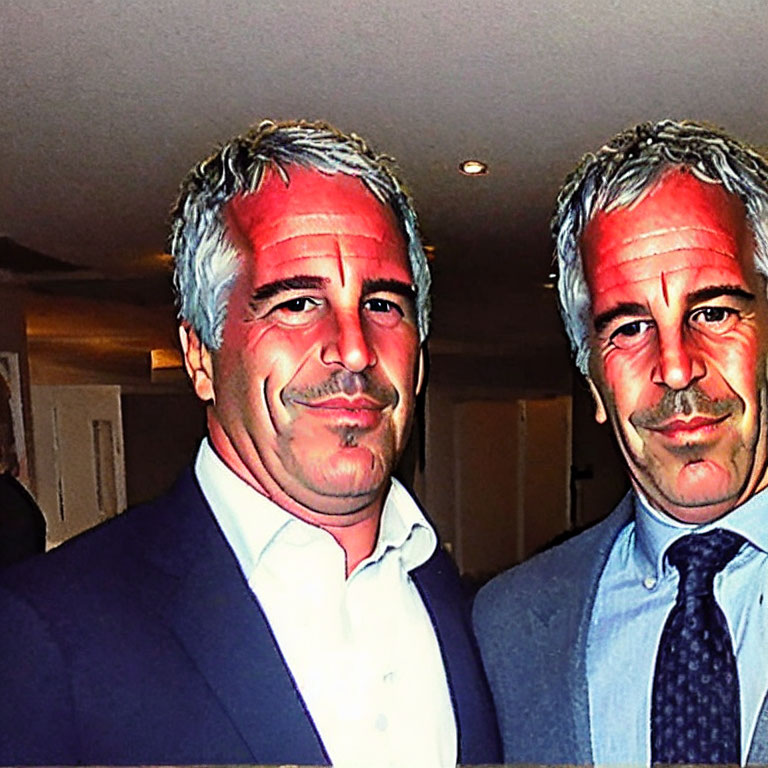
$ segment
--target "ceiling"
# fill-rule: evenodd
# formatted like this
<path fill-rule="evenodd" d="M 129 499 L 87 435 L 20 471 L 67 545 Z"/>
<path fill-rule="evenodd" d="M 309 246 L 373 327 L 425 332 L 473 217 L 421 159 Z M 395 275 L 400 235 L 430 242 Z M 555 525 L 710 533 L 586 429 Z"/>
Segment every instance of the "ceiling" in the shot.
<path fill-rule="evenodd" d="M 148 349 L 175 343 L 165 247 L 166 215 L 182 175 L 215 145 L 262 118 L 322 118 L 367 137 L 376 148 L 396 156 L 414 194 L 427 241 L 436 246 L 434 348 L 438 353 L 521 354 L 533 347 L 568 365 L 551 289 L 544 288 L 550 256 L 547 221 L 560 181 L 582 154 L 634 122 L 671 116 L 706 119 L 758 144 L 768 144 L 768 5 L 762 0 L 643 0 L 341 0 L 268 2 L 259 0 L 5 0 L 0 5 L 0 236 L 0 280 L 11 284 L 26 303 L 33 379 L 49 383 L 87 378 L 134 382 L 146 377 Z M 480 157 L 491 165 L 488 176 L 467 179 L 456 171 L 466 157 Z M 18 269 L 19 254 L 33 264 L 33 252 L 76 266 L 69 272 L 42 261 L 29 274 Z"/>

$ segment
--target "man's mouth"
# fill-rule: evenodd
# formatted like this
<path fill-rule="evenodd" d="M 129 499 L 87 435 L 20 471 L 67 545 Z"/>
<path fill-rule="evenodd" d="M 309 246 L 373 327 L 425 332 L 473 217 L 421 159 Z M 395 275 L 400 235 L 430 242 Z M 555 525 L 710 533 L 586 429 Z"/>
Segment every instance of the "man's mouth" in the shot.
<path fill-rule="evenodd" d="M 701 415 L 682 418 L 678 416 L 667 420 L 657 425 L 645 425 L 646 429 L 658 433 L 664 437 L 673 440 L 685 439 L 684 440 L 704 439 L 718 428 L 718 426 L 730 417 L 730 412 L 720 415 Z"/>
<path fill-rule="evenodd" d="M 312 408 L 320 408 L 336 410 L 383 410 L 386 405 L 371 398 L 363 396 L 349 397 L 336 396 L 327 398 L 318 398 L 311 400 L 294 399 L 294 403 Z"/>
<path fill-rule="evenodd" d="M 309 413 L 320 418 L 327 419 L 337 424 L 342 424 L 362 429 L 372 429 L 380 422 L 383 411 L 388 405 L 363 395 L 349 397 L 337 396 L 304 400 L 295 397 L 292 403 L 306 408 Z"/>

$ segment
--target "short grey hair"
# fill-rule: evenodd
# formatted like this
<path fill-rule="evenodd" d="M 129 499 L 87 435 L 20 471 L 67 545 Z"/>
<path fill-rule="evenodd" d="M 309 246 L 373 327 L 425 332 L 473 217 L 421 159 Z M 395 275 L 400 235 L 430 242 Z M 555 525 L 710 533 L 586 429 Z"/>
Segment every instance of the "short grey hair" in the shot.
<path fill-rule="evenodd" d="M 360 179 L 379 201 L 392 208 L 407 243 L 409 260 L 416 291 L 416 308 L 420 341 L 425 341 L 429 328 L 430 298 L 430 272 L 420 236 L 418 222 L 411 198 L 395 167 L 392 157 L 374 153 L 362 138 L 354 134 L 346 135 L 324 122 L 295 121 L 279 123 L 267 120 L 222 145 L 216 152 L 193 168 L 182 182 L 178 198 L 171 212 L 170 250 L 175 264 L 174 281 L 180 318 L 191 325 L 208 348 L 214 351 L 220 347 L 229 297 L 239 270 L 239 252 L 229 236 L 224 213 L 226 205 L 238 195 L 255 193 L 266 170 L 271 167 L 288 183 L 291 166 L 315 169 L 326 175 L 343 174 Z"/>
<path fill-rule="evenodd" d="M 586 155 L 575 170 L 568 176 L 559 194 L 551 224 L 558 274 L 558 287 L 560 310 L 578 367 L 583 374 L 588 375 L 590 351 L 590 296 L 583 269 L 580 242 L 586 226 L 599 211 L 607 212 L 631 205 L 653 186 L 663 173 L 674 168 L 685 168 L 702 181 L 721 184 L 730 193 L 739 197 L 745 207 L 748 222 L 755 239 L 755 269 L 768 279 L 768 162 L 757 150 L 717 129 L 698 122 L 664 120 L 657 123 L 643 123 L 617 135 L 596 153 Z"/>

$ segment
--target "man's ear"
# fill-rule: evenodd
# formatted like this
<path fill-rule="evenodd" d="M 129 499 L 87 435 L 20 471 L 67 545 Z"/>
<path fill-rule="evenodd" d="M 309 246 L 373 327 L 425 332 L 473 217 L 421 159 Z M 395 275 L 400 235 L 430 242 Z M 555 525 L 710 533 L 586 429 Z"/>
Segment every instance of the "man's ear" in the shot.
<path fill-rule="evenodd" d="M 603 424 L 607 422 L 607 413 L 603 399 L 597 387 L 591 377 L 587 376 L 586 379 L 596 407 L 595 414 L 595 419 L 598 423 Z"/>
<path fill-rule="evenodd" d="M 196 394 L 204 402 L 215 401 L 215 396 L 211 355 L 204 343 L 200 340 L 195 330 L 189 324 L 185 323 L 179 326 L 179 336 L 186 370 L 191 380 Z"/>
<path fill-rule="evenodd" d="M 415 390 L 415 394 L 418 396 L 421 392 L 425 377 L 425 370 L 426 366 L 425 357 L 424 345 L 422 344 L 419 349 L 419 355 L 417 365 L 417 373 Z"/>

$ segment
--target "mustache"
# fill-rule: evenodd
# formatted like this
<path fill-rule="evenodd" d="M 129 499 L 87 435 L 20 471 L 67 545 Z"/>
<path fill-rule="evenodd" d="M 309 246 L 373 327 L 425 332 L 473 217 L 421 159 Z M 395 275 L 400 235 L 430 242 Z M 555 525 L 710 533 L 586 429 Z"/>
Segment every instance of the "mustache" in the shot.
<path fill-rule="evenodd" d="M 349 396 L 360 395 L 366 395 L 383 406 L 395 406 L 399 400 L 398 393 L 392 385 L 383 383 L 375 379 L 368 371 L 356 372 L 345 370 L 339 370 L 331 373 L 328 378 L 320 382 L 300 387 L 290 387 L 283 391 L 283 400 L 287 402 L 296 401 L 307 403 L 333 395 L 340 394 Z"/>
<path fill-rule="evenodd" d="M 696 383 L 680 391 L 668 389 L 657 404 L 647 409 L 635 412 L 630 416 L 629 421 L 634 427 L 649 428 L 657 428 L 677 416 L 690 416 L 694 414 L 701 416 L 717 417 L 730 412 L 739 412 L 742 408 L 741 400 L 735 397 L 713 399 L 700 389 Z"/>

